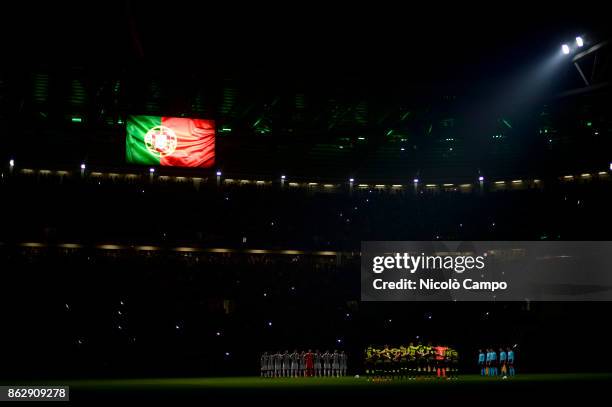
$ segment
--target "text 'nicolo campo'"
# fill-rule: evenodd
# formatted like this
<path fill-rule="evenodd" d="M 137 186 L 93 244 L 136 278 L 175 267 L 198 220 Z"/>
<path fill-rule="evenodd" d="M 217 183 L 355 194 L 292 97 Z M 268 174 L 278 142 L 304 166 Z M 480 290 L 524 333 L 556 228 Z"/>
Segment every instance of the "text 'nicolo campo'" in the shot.
<path fill-rule="evenodd" d="M 462 290 L 495 291 L 507 289 L 507 283 L 503 281 L 476 281 L 470 278 L 464 278 L 463 273 L 467 271 L 483 271 L 486 266 L 487 253 L 480 256 L 458 256 L 426 255 L 422 253 L 418 255 L 412 255 L 408 253 L 397 253 L 386 256 L 373 256 L 372 271 L 376 276 L 390 270 L 406 272 L 412 275 L 420 270 L 427 271 L 446 271 L 457 273 L 462 278 L 450 278 L 443 280 L 420 277 L 416 279 L 403 278 L 393 281 L 386 281 L 381 278 L 374 278 L 372 287 L 377 290 Z"/>

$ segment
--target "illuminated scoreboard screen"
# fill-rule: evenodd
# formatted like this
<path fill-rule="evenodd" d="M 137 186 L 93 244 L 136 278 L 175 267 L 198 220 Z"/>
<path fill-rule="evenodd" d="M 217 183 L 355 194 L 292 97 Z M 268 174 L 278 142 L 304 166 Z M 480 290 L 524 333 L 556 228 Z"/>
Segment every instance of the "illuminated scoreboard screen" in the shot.
<path fill-rule="evenodd" d="M 156 116 L 133 115 L 128 117 L 126 141 L 126 159 L 128 163 L 148 165 L 207 168 L 213 167 L 215 162 L 215 122 L 210 120 Z"/>

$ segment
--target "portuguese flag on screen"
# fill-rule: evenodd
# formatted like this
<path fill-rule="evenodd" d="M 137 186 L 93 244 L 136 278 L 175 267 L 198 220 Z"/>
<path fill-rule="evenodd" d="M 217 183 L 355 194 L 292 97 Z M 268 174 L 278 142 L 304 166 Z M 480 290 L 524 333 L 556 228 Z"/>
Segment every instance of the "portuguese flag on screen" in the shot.
<path fill-rule="evenodd" d="M 134 115 L 128 117 L 127 126 L 126 149 L 126 158 L 129 163 L 149 165 L 208 168 L 214 166 L 215 160 L 215 129 L 213 120 L 152 116 L 138 116 Z"/>

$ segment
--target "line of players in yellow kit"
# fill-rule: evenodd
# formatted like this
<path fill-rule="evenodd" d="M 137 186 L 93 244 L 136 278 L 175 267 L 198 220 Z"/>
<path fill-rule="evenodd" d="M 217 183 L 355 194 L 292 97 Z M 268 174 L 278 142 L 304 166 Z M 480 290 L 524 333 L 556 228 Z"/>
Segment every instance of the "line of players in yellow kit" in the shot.
<path fill-rule="evenodd" d="M 435 346 L 410 343 L 408 346 L 390 347 L 386 345 L 382 347 L 368 346 L 365 353 L 365 368 L 367 379 L 411 379 L 433 377 L 453 379 L 457 377 L 458 369 L 458 352 L 450 347 L 441 345 Z"/>

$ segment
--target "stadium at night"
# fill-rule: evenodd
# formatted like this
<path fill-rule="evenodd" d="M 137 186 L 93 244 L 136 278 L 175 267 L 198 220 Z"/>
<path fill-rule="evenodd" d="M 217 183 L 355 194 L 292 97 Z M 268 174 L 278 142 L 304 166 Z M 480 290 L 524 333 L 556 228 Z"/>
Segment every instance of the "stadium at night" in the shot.
<path fill-rule="evenodd" d="M 585 394 L 604 395 L 612 379 L 608 321 L 612 308 L 612 130 L 610 21 L 575 20 L 566 16 L 475 19 L 437 15 L 436 28 L 398 21 L 392 9 L 360 17 L 313 10 L 300 17 L 277 10 L 262 20 L 235 18 L 205 5 L 177 4 L 163 12 L 135 0 L 80 8 L 27 4 L 14 7 L 13 21 L 31 12 L 29 33 L 5 25 L 0 31 L 7 57 L 0 62 L 0 210 L 0 248 L 3 328 L 0 370 L 0 400 L 55 398 L 75 400 L 234 400 L 240 398 L 302 397 L 377 400 L 430 400 L 585 401 Z"/>

